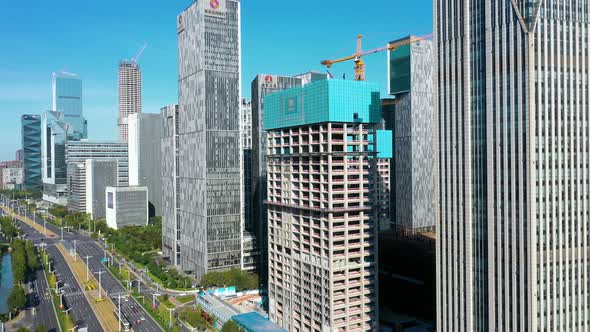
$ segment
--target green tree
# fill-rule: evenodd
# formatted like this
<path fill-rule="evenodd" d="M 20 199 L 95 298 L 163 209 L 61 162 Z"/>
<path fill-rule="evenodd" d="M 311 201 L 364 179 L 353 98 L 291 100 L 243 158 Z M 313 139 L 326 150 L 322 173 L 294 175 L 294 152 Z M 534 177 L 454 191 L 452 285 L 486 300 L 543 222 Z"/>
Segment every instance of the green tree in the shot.
<path fill-rule="evenodd" d="M 67 208 L 65 206 L 61 205 L 56 205 L 48 210 L 52 215 L 56 217 L 63 218 L 68 214 Z"/>
<path fill-rule="evenodd" d="M 7 303 L 10 310 L 16 310 L 24 308 L 24 307 L 26 303 L 26 296 L 24 288 L 20 285 L 15 285 L 11 293 L 8 298 Z"/>
<path fill-rule="evenodd" d="M 33 244 L 31 241 L 26 241 L 25 246 L 26 256 L 27 262 L 27 266 L 31 272 L 37 270 L 39 266 L 38 258 Z"/>
<path fill-rule="evenodd" d="M 17 329 L 17 332 L 31 332 L 30 330 L 24 327 L 21 327 Z"/>
<path fill-rule="evenodd" d="M 47 332 L 47 328 L 42 324 L 38 325 L 37 325 L 35 329 L 35 332 Z"/>
<path fill-rule="evenodd" d="M 204 317 L 202 307 L 197 308 L 191 307 L 190 308 L 186 308 L 180 311 L 179 318 L 183 321 L 189 324 L 193 327 L 200 329 L 205 329 L 210 325 Z"/>
<path fill-rule="evenodd" d="M 23 240 L 15 239 L 11 244 L 12 251 L 11 256 L 12 256 L 13 278 L 15 283 L 19 283 L 24 282 L 26 277 L 27 271 L 27 260 L 25 250 L 25 245 Z"/>
<path fill-rule="evenodd" d="M 242 332 L 242 329 L 238 326 L 239 325 L 232 320 L 230 320 L 223 324 L 223 325 L 221 329 L 221 332 Z"/>

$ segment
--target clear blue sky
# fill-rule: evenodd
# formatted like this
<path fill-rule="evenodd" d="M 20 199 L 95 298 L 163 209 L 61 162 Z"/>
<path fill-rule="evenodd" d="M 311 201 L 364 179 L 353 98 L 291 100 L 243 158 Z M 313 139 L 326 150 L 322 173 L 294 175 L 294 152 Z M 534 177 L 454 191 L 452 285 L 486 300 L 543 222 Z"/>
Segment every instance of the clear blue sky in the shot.
<path fill-rule="evenodd" d="M 176 15 L 194 1 L 190 0 L 106 0 L 100 1 L 54 0 L 50 1 L 0 1 L 0 125 L 0 160 L 12 159 L 16 149 L 20 148 L 20 115 L 26 113 L 38 113 L 51 107 L 51 72 L 63 69 L 80 74 L 83 79 L 84 114 L 89 124 L 89 139 L 116 139 L 117 93 L 117 60 L 133 57 L 145 42 L 150 43 L 140 60 L 143 71 L 143 112 L 156 113 L 164 105 L 177 102 L 177 76 Z M 335 0 L 242 0 L 242 40 L 243 96 L 249 98 L 251 81 L 257 72 L 290 75 L 313 70 L 323 70 L 319 60 L 351 54 L 355 50 L 356 34 L 364 33 L 364 49 L 382 46 L 388 41 L 410 34 L 422 35 L 432 32 L 432 0 L 375 0 L 371 1 Z M 366 57 L 367 79 L 381 84 L 383 93 L 386 87 L 386 55 L 382 53 Z M 352 62 L 333 66 L 331 72 L 339 78 L 345 71 L 347 78 L 353 79 Z"/>

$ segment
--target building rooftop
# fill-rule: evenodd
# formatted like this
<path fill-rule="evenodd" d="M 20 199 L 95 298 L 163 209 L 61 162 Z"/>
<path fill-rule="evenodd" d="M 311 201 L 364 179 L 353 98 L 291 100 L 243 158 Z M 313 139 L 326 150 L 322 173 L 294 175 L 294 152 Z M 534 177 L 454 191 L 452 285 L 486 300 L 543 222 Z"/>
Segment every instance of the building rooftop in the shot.
<path fill-rule="evenodd" d="M 282 328 L 268 320 L 268 319 L 256 312 L 251 312 L 233 316 L 232 318 L 234 321 L 248 332 L 287 332 L 287 330 Z"/>

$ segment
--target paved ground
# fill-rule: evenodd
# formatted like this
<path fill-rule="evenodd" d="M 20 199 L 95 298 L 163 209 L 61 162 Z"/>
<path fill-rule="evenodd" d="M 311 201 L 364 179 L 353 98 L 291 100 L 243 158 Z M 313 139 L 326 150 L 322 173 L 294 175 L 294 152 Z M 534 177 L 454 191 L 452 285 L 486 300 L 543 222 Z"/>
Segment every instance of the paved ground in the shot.
<path fill-rule="evenodd" d="M 102 286 L 116 306 L 119 303 L 118 296 L 128 295 L 127 291 L 110 272 L 100 260 L 105 256 L 104 251 L 96 242 L 87 236 L 75 233 L 64 232 L 64 240 L 72 242 L 76 240 L 76 247 L 79 257 L 92 256 L 89 260 L 90 269 L 98 280 L 98 271 L 103 270 L 109 271 L 102 274 L 101 279 Z M 128 320 L 134 332 L 161 332 L 163 330 L 133 297 L 128 296 L 127 300 L 121 298 L 121 308 L 122 316 Z M 58 238 L 53 241 L 58 241 L 62 231 L 48 222 L 45 226 L 51 231 L 58 234 Z M 142 283 L 141 288 L 142 293 L 151 298 L 151 291 Z M 38 224 L 43 225 L 43 221 L 36 216 L 35 220 Z M 32 214 L 27 217 L 33 218 Z"/>
<path fill-rule="evenodd" d="M 72 308 L 69 313 L 72 315 L 73 320 L 78 327 L 87 327 L 90 332 L 104 331 L 101 326 L 91 307 L 75 279 L 64 258 L 57 248 L 55 247 L 56 239 L 43 239 L 43 236 L 35 230 L 23 222 L 19 222 L 22 232 L 26 234 L 26 238 L 31 240 L 36 244 L 43 242 L 47 244 L 47 251 L 52 261 L 51 268 L 56 271 L 58 280 L 60 280 L 59 286 L 66 292 L 63 298 L 66 308 Z M 48 297 L 47 293 L 43 293 L 46 298 Z"/>
<path fill-rule="evenodd" d="M 49 291 L 47 282 L 43 270 L 39 269 L 34 274 L 31 281 L 26 286 L 30 292 L 28 295 L 28 306 L 23 313 L 20 321 L 15 324 L 8 324 L 9 329 L 14 328 L 14 330 L 20 327 L 25 327 L 34 331 L 36 326 L 43 325 L 50 332 L 54 332 L 59 331 L 59 327 Z M 37 233 L 31 232 L 26 239 L 39 243 L 43 237 Z M 1 215 L 5 215 L 4 210 Z"/>

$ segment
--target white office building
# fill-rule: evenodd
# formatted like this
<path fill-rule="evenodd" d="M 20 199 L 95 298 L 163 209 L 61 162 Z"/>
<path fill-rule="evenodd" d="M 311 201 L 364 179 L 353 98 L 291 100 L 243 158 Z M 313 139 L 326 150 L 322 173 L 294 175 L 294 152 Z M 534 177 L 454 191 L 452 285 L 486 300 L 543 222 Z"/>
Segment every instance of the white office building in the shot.
<path fill-rule="evenodd" d="M 126 226 L 143 226 L 147 225 L 149 220 L 148 211 L 148 187 L 143 187 L 133 186 L 131 187 L 106 187 L 105 193 L 106 207 L 106 215 L 107 225 L 114 229 L 119 229 Z"/>
<path fill-rule="evenodd" d="M 162 185 L 161 170 L 161 149 L 162 127 L 160 114 L 140 113 L 135 113 L 128 116 L 128 142 L 129 164 L 129 186 L 144 186 L 148 187 L 150 196 L 149 199 L 150 215 L 161 215 L 161 195 L 160 190 Z"/>

